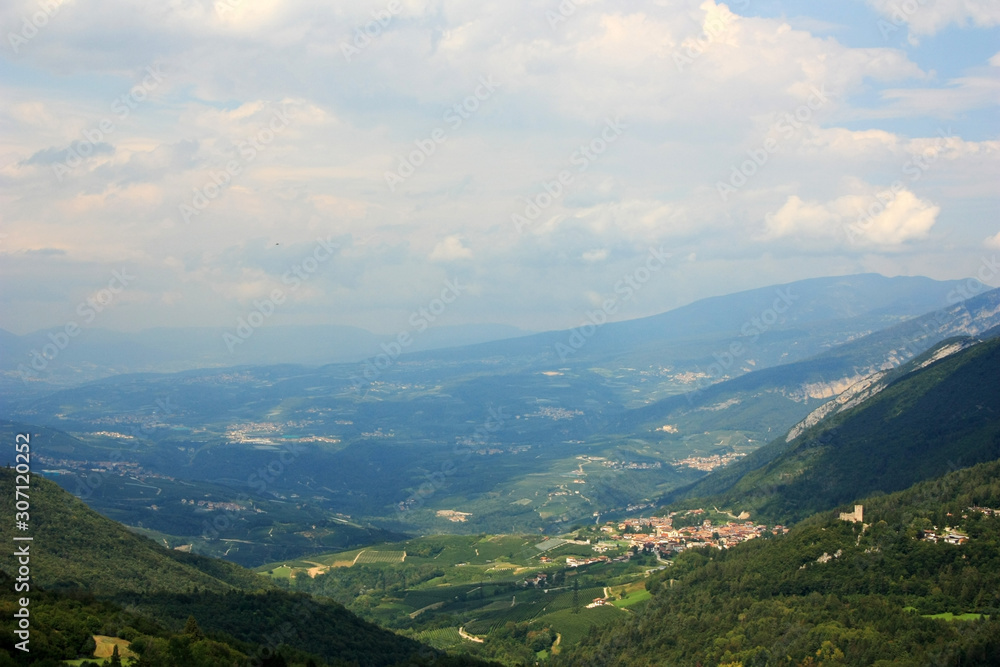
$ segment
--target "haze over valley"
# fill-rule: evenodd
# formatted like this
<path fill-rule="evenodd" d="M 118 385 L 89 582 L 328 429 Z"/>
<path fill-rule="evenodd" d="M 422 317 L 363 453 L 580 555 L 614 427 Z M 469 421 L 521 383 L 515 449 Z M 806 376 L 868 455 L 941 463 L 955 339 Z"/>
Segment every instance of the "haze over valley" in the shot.
<path fill-rule="evenodd" d="M 194 0 L 153 3 L 10 0 L 0 5 L 0 541 L 0 667 L 271 667 L 996 666 L 1000 659 L 1000 7 L 991 0 L 842 1 L 370 0 L 342 3 Z"/>

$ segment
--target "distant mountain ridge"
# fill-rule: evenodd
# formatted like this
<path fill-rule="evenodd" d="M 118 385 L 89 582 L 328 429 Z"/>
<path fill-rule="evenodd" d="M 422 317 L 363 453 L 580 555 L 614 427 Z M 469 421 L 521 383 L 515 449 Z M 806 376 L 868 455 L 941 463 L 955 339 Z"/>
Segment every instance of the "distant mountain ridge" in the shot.
<path fill-rule="evenodd" d="M 742 341 L 747 349 L 747 357 L 759 367 L 809 357 L 835 345 L 937 309 L 961 299 L 958 291 L 962 281 L 937 281 L 923 277 L 885 277 L 876 273 L 810 279 L 707 298 L 657 315 L 603 324 L 590 335 L 583 333 L 592 318 L 582 312 L 580 328 L 546 332 L 449 351 L 453 358 L 529 356 L 555 363 L 597 362 L 623 356 L 630 363 L 640 363 L 664 356 L 693 367 L 699 363 L 706 367 L 714 361 L 713 352 L 725 353 L 732 342 Z M 570 337 L 578 329 L 586 343 L 574 350 Z M 439 357 L 443 352 L 428 352 L 417 355 L 423 358 Z M 788 342 L 793 338 L 802 349 L 789 349 Z M 569 353 L 556 348 L 561 344 L 570 348 Z"/>
<path fill-rule="evenodd" d="M 0 328 L 0 370 L 13 380 L 25 376 L 60 384 L 74 384 L 119 374 L 147 372 L 176 372 L 201 368 L 233 367 L 242 365 L 299 364 L 316 366 L 332 363 L 357 362 L 380 353 L 382 344 L 394 340 L 396 336 L 378 335 L 361 328 L 345 326 L 265 326 L 237 334 L 235 325 L 229 328 L 212 327 L 156 328 L 130 333 L 97 328 L 79 329 L 72 339 L 61 329 L 43 330 L 19 336 Z M 432 327 L 414 337 L 410 351 L 445 348 L 526 335 L 526 331 L 507 325 L 478 324 Z"/>
<path fill-rule="evenodd" d="M 671 493 L 668 499 L 709 497 L 712 502 L 776 521 L 790 522 L 877 491 L 892 492 L 952 470 L 1000 458 L 1000 350 L 1000 339 L 992 338 L 981 342 L 971 339 L 948 340 L 896 370 L 874 374 L 849 394 L 828 403 L 788 433 L 732 465 L 712 474 L 688 488 Z"/>
<path fill-rule="evenodd" d="M 786 430 L 804 418 L 813 410 L 804 411 L 806 402 L 834 398 L 869 380 L 872 374 L 888 371 L 922 354 L 942 341 L 954 337 L 992 337 L 1000 328 L 1000 289 L 994 289 L 964 301 L 914 317 L 882 330 L 856 338 L 808 359 L 754 371 L 726 381 L 706 385 L 686 394 L 671 396 L 624 413 L 611 428 L 613 432 L 640 433 L 708 409 L 712 410 L 711 420 L 718 425 L 737 424 L 766 409 L 773 414 L 787 415 Z"/>
<path fill-rule="evenodd" d="M 731 375 L 812 356 L 835 345 L 948 304 L 963 284 L 959 281 L 937 281 L 922 277 L 888 277 L 872 274 L 826 278 L 816 278 L 705 299 L 658 315 L 592 326 L 607 319 L 607 314 L 580 313 L 581 328 L 535 334 L 510 326 L 489 324 L 435 327 L 405 331 L 411 342 L 399 352 L 408 358 L 464 360 L 480 357 L 500 357 L 559 365 L 615 361 L 626 367 L 665 360 L 688 369 L 710 367 L 717 353 L 725 353 L 734 342 L 745 346 L 745 352 L 725 372 Z M 319 365 L 358 362 L 379 356 L 398 336 L 382 336 L 349 326 L 264 326 L 227 340 L 237 328 L 155 328 L 133 334 L 82 327 L 71 340 L 61 328 L 18 336 L 0 329 L 0 373 L 20 387 L 22 376 L 60 384 L 75 384 L 119 374 L 146 372 L 176 372 L 190 369 L 283 364 Z M 626 307 L 629 300 L 616 298 L 615 312 Z"/>

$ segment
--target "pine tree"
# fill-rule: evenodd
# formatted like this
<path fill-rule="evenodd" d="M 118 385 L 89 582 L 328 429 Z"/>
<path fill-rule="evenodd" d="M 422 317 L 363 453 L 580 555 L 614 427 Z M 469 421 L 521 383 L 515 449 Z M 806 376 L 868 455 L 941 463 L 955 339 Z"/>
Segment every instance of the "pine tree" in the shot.
<path fill-rule="evenodd" d="M 183 631 L 185 635 L 189 635 L 196 641 L 204 638 L 204 635 L 193 616 L 189 616 L 187 620 Z"/>
<path fill-rule="evenodd" d="M 110 667 L 122 667 L 122 662 L 119 653 L 118 645 L 116 644 L 113 649 L 112 655 L 111 655 L 109 663 Z"/>

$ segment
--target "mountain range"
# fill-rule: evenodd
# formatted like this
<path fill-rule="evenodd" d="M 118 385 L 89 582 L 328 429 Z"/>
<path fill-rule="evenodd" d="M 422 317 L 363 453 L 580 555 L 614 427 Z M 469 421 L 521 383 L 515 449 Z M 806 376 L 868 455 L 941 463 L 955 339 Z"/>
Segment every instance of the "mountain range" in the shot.
<path fill-rule="evenodd" d="M 710 475 L 690 487 L 671 494 L 671 499 L 698 498 L 694 504 L 738 505 L 738 510 L 771 520 L 790 523 L 873 492 L 892 492 L 964 467 L 1000 459 L 1000 385 L 995 381 L 1000 374 L 1000 339 L 993 337 L 981 342 L 971 338 L 950 339 L 900 367 L 871 375 L 820 408 L 784 435 L 723 470 Z"/>
<path fill-rule="evenodd" d="M 479 659 L 531 655 L 556 665 L 998 664 L 1000 489 L 1000 289 L 959 300 L 960 284 L 865 275 L 807 281 L 712 299 L 652 318 L 396 355 L 389 342 L 366 363 L 252 366 L 120 375 L 64 386 L 36 377 L 22 393 L 8 374 L 2 434 L 32 433 L 32 586 L 38 586 L 34 665 L 92 655 L 95 641 L 116 641 L 143 665 L 226 665 L 266 655 L 261 664 L 476 664 Z M 495 533 L 574 539 L 583 524 L 637 515 L 682 513 L 695 510 L 787 527 L 724 550 L 690 548 L 648 570 L 647 601 L 620 615 L 604 613 L 588 638 L 577 628 L 562 654 L 529 605 L 516 605 L 518 580 L 497 580 L 491 591 L 513 590 L 513 600 L 481 603 L 492 614 L 516 608 L 511 626 L 474 625 L 486 638 L 456 635 L 448 654 L 374 625 L 337 604 L 240 567 L 293 560 L 303 568 L 324 567 L 330 551 L 356 549 L 355 563 L 370 544 L 402 542 L 406 534 L 475 533 L 485 546 Z M 381 614 L 392 612 L 385 576 L 377 568 L 344 575 L 344 582 L 383 587 Z M 2 610 L 9 630 L 15 608 L 10 568 L 2 567 Z M 420 639 L 454 635 L 447 614 L 420 629 Z M 402 599 L 437 600 L 427 590 L 409 591 L 404 573 L 395 585 Z M 10 641 L 0 646 L 0 664 L 26 664 Z M 440 577 L 431 551 L 422 575 L 428 587 Z M 516 539 L 521 558 L 538 559 L 530 539 Z M 309 590 L 354 594 L 328 579 Z M 0 515 L 14 515 L 12 494 L 0 498 Z M 399 608 L 411 621 L 429 602 Z M 568 608 L 555 616 L 570 629 L 575 612 Z M 0 470 L 5 489 L 14 486 L 12 471 Z M 0 536 L 10 543 L 14 527 L 5 522 Z M 565 565 L 564 582 L 580 573 Z"/>

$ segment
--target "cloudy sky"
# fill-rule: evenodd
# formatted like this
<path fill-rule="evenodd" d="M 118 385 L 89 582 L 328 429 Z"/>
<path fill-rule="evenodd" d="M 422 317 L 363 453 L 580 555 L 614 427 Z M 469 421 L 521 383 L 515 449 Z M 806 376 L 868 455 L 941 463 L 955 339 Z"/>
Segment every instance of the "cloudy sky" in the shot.
<path fill-rule="evenodd" d="M 230 326 L 257 308 L 268 311 L 267 324 L 348 324 L 393 334 L 452 284 L 459 289 L 437 324 L 493 322 L 540 330 L 575 326 L 629 277 L 638 287 L 613 319 L 650 315 L 711 295 L 817 276 L 868 272 L 953 278 L 973 277 L 1000 249 L 1000 3 L 990 0 L 700 1 L 500 0 L 355 0 L 337 3 L 264 0 L 7 0 L 0 9 L 0 327 L 19 334 L 79 320 L 89 298 L 102 305 L 88 325 L 132 331 L 154 326 Z"/>

